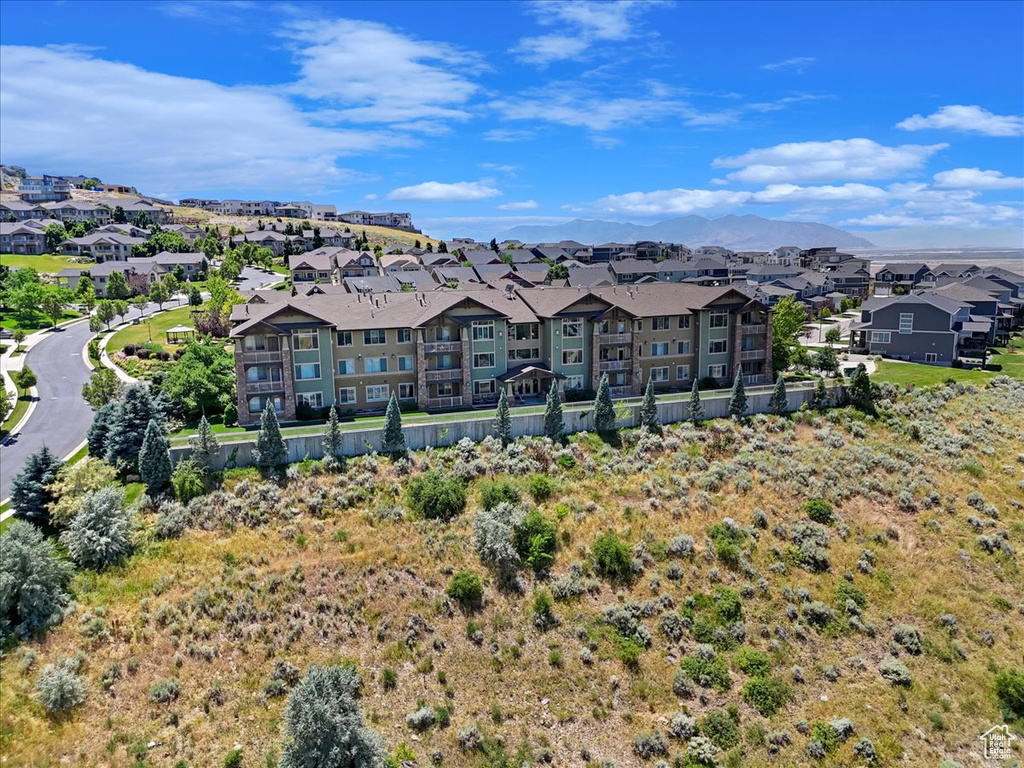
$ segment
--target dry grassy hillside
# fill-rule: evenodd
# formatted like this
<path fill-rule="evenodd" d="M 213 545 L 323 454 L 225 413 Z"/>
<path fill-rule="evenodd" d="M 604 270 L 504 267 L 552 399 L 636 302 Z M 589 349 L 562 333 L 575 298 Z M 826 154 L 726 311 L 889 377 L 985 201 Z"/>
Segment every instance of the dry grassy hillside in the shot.
<path fill-rule="evenodd" d="M 673 425 L 659 438 L 635 431 L 614 448 L 591 435 L 576 436 L 563 450 L 539 439 L 501 450 L 498 443 L 417 454 L 407 463 L 369 456 L 333 474 L 315 466 L 294 466 L 278 484 L 243 471 L 228 480 L 229 491 L 192 501 L 189 527 L 179 539 L 156 540 L 153 512 L 142 512 L 138 552 L 120 568 L 75 577 L 76 609 L 51 634 L 7 651 L 2 663 L 0 745 L 7 765 L 215 766 L 238 744 L 244 766 L 275 766 L 284 738 L 282 716 L 289 688 L 308 665 L 353 662 L 362 677 L 361 711 L 392 753 L 449 766 L 506 765 L 546 761 L 563 766 L 695 764 L 684 737 L 694 727 L 720 745 L 720 765 L 864 765 L 871 759 L 862 739 L 870 741 L 878 766 L 980 765 L 980 734 L 1003 720 L 993 684 L 997 671 L 1022 664 L 1024 583 L 1018 554 L 1024 545 L 1024 385 L 1002 377 L 982 391 L 962 386 L 891 396 L 877 420 L 846 409 L 791 418 L 756 417 L 747 424 Z M 474 543 L 474 524 L 486 482 L 507 480 L 556 527 L 557 552 L 547 575 L 520 568 L 511 587 L 482 564 Z M 407 483 L 429 467 L 469 483 L 466 510 L 448 523 L 414 518 L 403 505 Z M 48 719 L 32 694 L 41 666 L 78 653 L 90 688 L 85 704 L 64 720 Z M 615 532 L 629 547 L 626 578 L 601 576 L 591 546 L 604 532 Z M 465 569 L 484 577 L 483 605 L 463 611 L 445 592 L 453 573 Z M 414 731 L 406 716 L 425 705 L 451 721 Z M 179 680 L 179 695 L 164 704 L 151 700 L 155 683 Z M 906 665 L 910 684 L 892 684 L 879 673 L 883 663 Z M 485 739 L 481 747 L 465 751 L 458 735 L 473 725 Z M 553 608 L 537 620 L 537 589 L 554 596 Z M 555 491 L 545 499 L 537 474 L 552 478 Z"/>

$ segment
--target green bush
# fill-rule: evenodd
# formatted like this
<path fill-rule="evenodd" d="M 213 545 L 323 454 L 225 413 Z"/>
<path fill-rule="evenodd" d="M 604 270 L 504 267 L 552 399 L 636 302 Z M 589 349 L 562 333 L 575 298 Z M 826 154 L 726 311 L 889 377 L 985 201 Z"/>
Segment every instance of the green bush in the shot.
<path fill-rule="evenodd" d="M 171 477 L 171 485 L 175 496 L 182 504 L 186 504 L 194 498 L 203 495 L 205 488 L 204 475 L 202 470 L 192 458 L 180 460 L 175 467 Z"/>
<path fill-rule="evenodd" d="M 766 717 L 772 717 L 792 696 L 792 691 L 789 685 L 778 677 L 756 677 L 746 682 L 741 691 L 741 696 L 745 702 Z"/>
<path fill-rule="evenodd" d="M 1000 671 L 995 677 L 994 686 L 996 694 L 1005 717 L 1009 720 L 1011 715 L 1016 718 L 1024 718 L 1024 671 L 1013 668 Z"/>
<path fill-rule="evenodd" d="M 836 604 L 843 609 L 850 600 L 861 609 L 866 607 L 867 603 L 867 599 L 862 590 L 851 583 L 844 580 L 838 583 L 835 590 L 835 598 Z"/>
<path fill-rule="evenodd" d="M 812 738 L 817 739 L 822 745 L 826 754 L 831 754 L 836 751 L 841 744 L 841 740 L 838 731 L 827 723 L 817 721 L 811 725 L 811 734 Z"/>
<path fill-rule="evenodd" d="M 478 605 L 482 599 L 483 589 L 481 580 L 474 572 L 463 570 L 453 575 L 446 590 L 446 594 L 465 608 Z"/>
<path fill-rule="evenodd" d="M 832 506 L 826 501 L 819 498 L 807 500 L 804 505 L 804 513 L 813 521 L 825 525 L 829 525 L 834 522 L 834 516 Z"/>
<path fill-rule="evenodd" d="M 707 738 L 717 747 L 722 750 L 728 750 L 740 742 L 740 732 L 737 723 L 724 711 L 719 709 L 709 713 L 699 721 L 698 728 L 699 733 Z"/>
<path fill-rule="evenodd" d="M 771 658 L 766 654 L 753 648 L 745 647 L 738 650 L 734 658 L 737 667 L 742 671 L 748 675 L 755 678 L 769 676 L 772 666 Z"/>
<path fill-rule="evenodd" d="M 407 502 L 412 512 L 428 519 L 450 520 L 463 511 L 466 504 L 466 487 L 459 479 L 444 477 L 433 469 L 409 481 L 407 492 Z"/>
<path fill-rule="evenodd" d="M 688 656 L 681 661 L 680 666 L 699 686 L 706 688 L 712 688 L 721 692 L 726 691 L 732 686 L 727 667 L 720 657 L 709 659 L 696 656 Z"/>
<path fill-rule="evenodd" d="M 148 693 L 150 700 L 156 703 L 169 703 L 177 699 L 180 692 L 180 683 L 178 679 L 171 678 L 157 681 L 150 688 Z"/>
<path fill-rule="evenodd" d="M 490 481 L 482 484 L 481 489 L 481 500 L 482 506 L 486 509 L 493 509 L 502 503 L 508 503 L 514 505 L 518 504 L 520 500 L 520 494 L 518 489 L 510 483 L 506 481 Z"/>
<path fill-rule="evenodd" d="M 391 690 L 395 688 L 397 684 L 397 674 L 394 669 L 387 668 L 383 670 L 382 677 L 382 685 L 385 690 Z"/>
<path fill-rule="evenodd" d="M 240 748 L 235 748 L 228 752 L 223 762 L 223 768 L 241 768 L 242 762 L 243 750 Z"/>
<path fill-rule="evenodd" d="M 624 580 L 628 578 L 631 572 L 631 555 L 628 547 L 615 532 L 606 532 L 599 535 L 595 540 L 591 548 L 595 568 L 599 574 L 610 580 Z"/>
<path fill-rule="evenodd" d="M 738 594 L 732 589 L 725 587 L 718 587 L 712 594 L 712 598 L 719 616 L 725 621 L 736 621 L 742 619 L 742 604 Z"/>
<path fill-rule="evenodd" d="M 528 485 L 529 492 L 534 501 L 538 503 L 542 503 L 550 498 L 554 492 L 556 486 L 554 480 L 546 475 L 539 474 L 535 474 L 530 477 Z"/>
<path fill-rule="evenodd" d="M 530 568 L 535 571 L 540 571 L 548 567 L 553 560 L 556 547 L 556 534 L 557 530 L 555 524 L 548 520 L 538 510 L 532 510 L 524 516 L 513 532 L 513 543 L 522 561 Z"/>
<path fill-rule="evenodd" d="M 68 659 L 61 663 L 47 665 L 42 671 L 37 681 L 36 691 L 39 702 L 49 714 L 62 714 L 82 705 L 86 699 L 87 685 L 76 673 L 75 664 Z"/>

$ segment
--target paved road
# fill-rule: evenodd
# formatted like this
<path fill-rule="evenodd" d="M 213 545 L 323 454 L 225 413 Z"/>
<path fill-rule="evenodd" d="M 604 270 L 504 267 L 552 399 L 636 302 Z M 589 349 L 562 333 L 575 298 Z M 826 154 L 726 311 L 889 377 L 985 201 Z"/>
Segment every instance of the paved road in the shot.
<path fill-rule="evenodd" d="M 12 434 L 0 448 L 0 500 L 9 496 L 11 478 L 19 471 L 26 457 L 46 444 L 59 456 L 65 457 L 84 441 L 94 413 L 81 395 L 82 386 L 92 374 L 82 358 L 82 350 L 90 337 L 88 322 L 81 322 L 53 332 L 50 337 L 40 342 L 28 352 L 25 362 L 37 375 L 38 400 L 29 420 L 18 433 Z M 243 286 L 249 289 L 279 281 L 281 276 L 268 274 L 247 267 L 243 272 Z M 139 311 L 132 307 L 125 319 L 139 317 Z M 148 316 L 157 306 L 150 304 L 145 311 Z M 173 308 L 175 302 L 170 302 L 165 308 Z"/>
<path fill-rule="evenodd" d="M 814 322 L 809 330 L 798 338 L 799 343 L 806 346 L 815 346 L 825 343 L 825 333 L 831 328 L 836 327 L 840 329 L 841 335 L 844 339 L 849 336 L 849 328 L 850 324 L 860 318 L 850 318 L 836 315 L 832 318 L 837 321 L 831 324 Z"/>

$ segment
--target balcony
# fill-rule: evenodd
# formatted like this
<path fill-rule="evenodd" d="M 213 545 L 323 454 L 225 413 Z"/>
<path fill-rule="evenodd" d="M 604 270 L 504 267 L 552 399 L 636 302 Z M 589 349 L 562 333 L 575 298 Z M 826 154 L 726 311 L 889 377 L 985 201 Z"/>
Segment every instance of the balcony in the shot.
<path fill-rule="evenodd" d="M 460 381 L 462 378 L 462 369 L 459 368 L 427 370 L 424 372 L 426 382 Z"/>
<path fill-rule="evenodd" d="M 446 397 L 428 398 L 427 405 L 427 409 L 435 409 L 458 408 L 463 407 L 463 396 L 455 396 L 453 397 Z"/>
<path fill-rule="evenodd" d="M 628 397 L 633 395 L 632 387 L 627 385 L 628 386 L 621 386 L 609 387 L 610 392 L 613 397 Z"/>
<path fill-rule="evenodd" d="M 281 351 L 252 351 L 252 352 L 242 352 L 242 361 L 244 365 L 274 363 L 281 364 L 283 359 Z"/>
<path fill-rule="evenodd" d="M 284 383 L 281 381 L 255 381 L 251 382 L 247 381 L 245 387 L 247 393 L 259 393 L 284 392 Z"/>
<path fill-rule="evenodd" d="M 618 333 L 610 334 L 598 334 L 599 345 L 615 345 L 632 344 L 632 333 Z"/>
<path fill-rule="evenodd" d="M 751 349 L 741 350 L 740 359 L 742 361 L 754 361 L 766 359 L 766 349 L 763 348 L 759 349 Z"/>
<path fill-rule="evenodd" d="M 628 359 L 623 360 L 603 360 L 599 361 L 599 371 L 611 371 L 630 370 L 632 366 L 632 360 Z"/>
<path fill-rule="evenodd" d="M 762 385 L 771 383 L 770 377 L 766 374 L 756 374 L 752 375 L 743 375 L 742 378 L 744 385 Z"/>
<path fill-rule="evenodd" d="M 424 342 L 424 353 L 429 355 L 433 354 L 456 353 L 461 351 L 462 347 L 461 341 L 444 341 Z"/>
<path fill-rule="evenodd" d="M 744 335 L 764 335 L 766 331 L 766 324 L 750 324 L 748 325 L 741 325 L 741 333 Z"/>

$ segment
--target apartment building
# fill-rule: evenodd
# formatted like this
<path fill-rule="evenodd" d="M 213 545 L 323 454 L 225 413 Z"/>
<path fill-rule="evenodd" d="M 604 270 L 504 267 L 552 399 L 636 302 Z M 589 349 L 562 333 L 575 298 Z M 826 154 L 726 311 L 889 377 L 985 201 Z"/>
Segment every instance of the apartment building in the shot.
<path fill-rule="evenodd" d="M 94 233 L 80 237 L 66 239 L 58 245 L 58 249 L 61 254 L 77 256 L 92 256 L 98 265 L 108 261 L 127 261 L 131 256 L 133 246 L 147 241 L 145 237 L 136 237 L 115 233 L 104 232 Z"/>
<path fill-rule="evenodd" d="M 44 254 L 46 250 L 45 225 L 30 219 L 20 222 L 0 222 L 0 253 L 31 255 Z"/>
<path fill-rule="evenodd" d="M 334 405 L 353 412 L 383 411 L 392 393 L 424 410 L 464 408 L 493 403 L 503 388 L 514 401 L 541 401 L 554 380 L 560 389 L 594 389 L 603 373 L 609 374 L 615 396 L 639 395 L 649 377 L 661 389 L 685 389 L 697 378 L 714 377 L 720 384 L 728 384 L 739 365 L 748 384 L 769 383 L 771 319 L 767 307 L 734 289 L 678 285 L 647 285 L 632 287 L 607 286 L 599 289 L 541 288 L 418 291 L 375 295 L 337 293 L 332 286 L 316 286 L 306 294 L 255 293 L 247 304 L 234 306 L 232 314 L 240 423 L 253 424 L 270 401 L 285 420 L 293 420 L 300 405 L 316 409 Z"/>
<path fill-rule="evenodd" d="M 21 199 L 26 202 L 37 203 L 52 201 L 63 201 L 71 198 L 72 183 L 63 178 L 44 175 L 42 176 L 32 176 L 24 178 L 19 185 L 17 191 Z"/>

